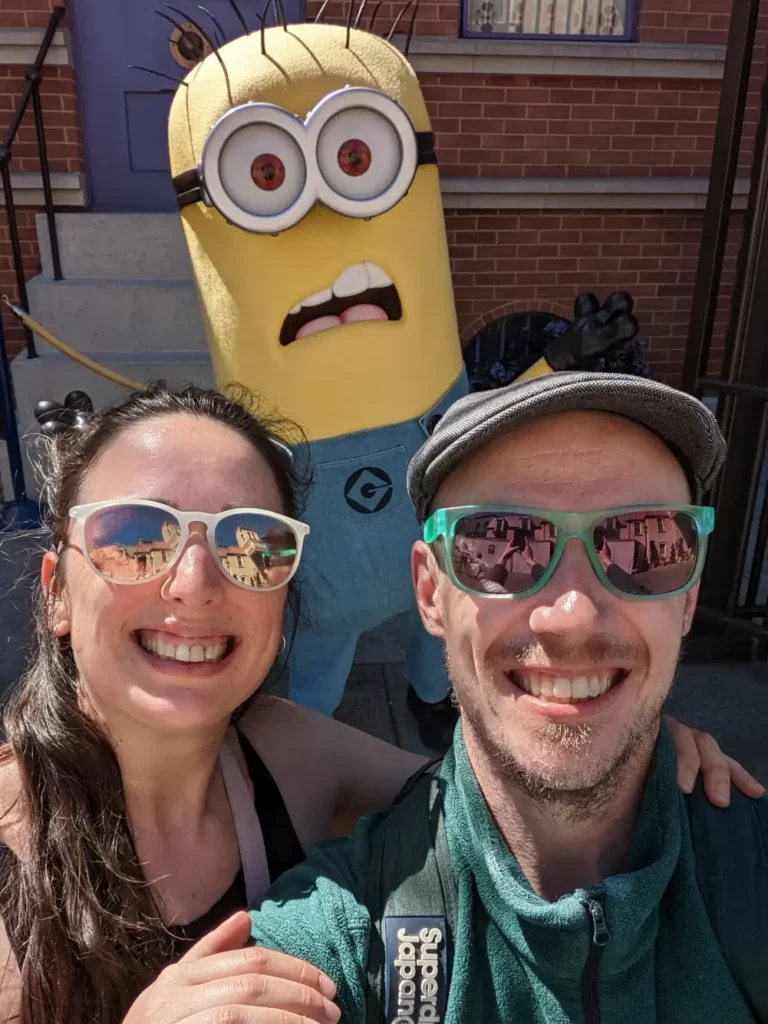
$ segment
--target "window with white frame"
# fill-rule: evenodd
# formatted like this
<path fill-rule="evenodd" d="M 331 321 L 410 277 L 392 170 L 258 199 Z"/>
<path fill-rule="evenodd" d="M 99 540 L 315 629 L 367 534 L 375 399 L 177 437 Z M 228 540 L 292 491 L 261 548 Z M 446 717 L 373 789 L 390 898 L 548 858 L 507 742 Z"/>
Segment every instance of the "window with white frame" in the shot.
<path fill-rule="evenodd" d="M 638 0 L 464 0 L 464 35 L 526 38 L 579 38 L 625 40 L 631 38 Z"/>

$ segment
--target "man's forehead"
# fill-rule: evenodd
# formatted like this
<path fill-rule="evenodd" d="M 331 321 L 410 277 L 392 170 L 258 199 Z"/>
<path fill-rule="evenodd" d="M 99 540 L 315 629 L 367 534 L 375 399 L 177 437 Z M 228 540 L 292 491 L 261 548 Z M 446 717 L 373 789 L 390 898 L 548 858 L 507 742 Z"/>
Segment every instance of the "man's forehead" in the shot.
<path fill-rule="evenodd" d="M 539 418 L 494 438 L 468 455 L 443 481 L 433 506 L 483 503 L 493 501 L 515 504 L 540 504 L 544 507 L 567 508 L 569 499 L 587 507 L 663 501 L 685 502 L 689 500 L 689 491 L 683 468 L 663 441 L 650 431 L 624 417 L 602 412 L 574 411 Z"/>

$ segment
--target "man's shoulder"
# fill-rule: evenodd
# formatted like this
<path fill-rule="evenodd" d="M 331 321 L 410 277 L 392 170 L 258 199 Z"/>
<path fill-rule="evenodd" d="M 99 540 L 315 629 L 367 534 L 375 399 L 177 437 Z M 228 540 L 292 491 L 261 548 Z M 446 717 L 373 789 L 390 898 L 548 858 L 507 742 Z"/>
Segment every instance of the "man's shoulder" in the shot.
<path fill-rule="evenodd" d="M 734 790 L 728 808 L 717 808 L 710 803 L 699 783 L 690 797 L 686 798 L 697 884 L 716 932 L 731 945 L 748 939 L 748 931 L 753 933 L 754 944 L 763 951 L 768 947 L 768 797 L 752 799 Z M 738 930 L 734 933 L 734 922 L 738 922 Z"/>
<path fill-rule="evenodd" d="M 758 1020 L 768 1020 L 768 982 L 765 971 L 765 951 L 768 947 L 768 798 L 751 799 L 734 790 L 729 808 L 719 809 L 710 804 L 699 785 L 687 802 L 697 884 L 711 925 L 733 976 Z"/>
<path fill-rule="evenodd" d="M 427 774 L 418 779 L 388 810 L 368 815 L 358 822 L 352 835 L 315 844 L 305 862 L 287 873 L 272 886 L 258 910 L 252 910 L 252 936 L 256 944 L 283 951 L 312 963 L 336 981 L 340 1003 L 349 1024 L 363 1019 L 371 930 L 378 925 L 382 910 L 392 892 L 399 892 L 405 881 L 429 861 L 432 839 L 429 797 L 437 792 L 438 780 Z"/>
<path fill-rule="evenodd" d="M 708 845 L 726 842 L 732 852 L 738 837 L 745 839 L 750 838 L 755 842 L 754 852 L 757 857 L 762 856 L 768 867 L 768 793 L 758 799 L 746 796 L 736 789 L 732 789 L 730 805 L 725 808 L 717 807 L 708 799 L 700 779 L 693 792 L 686 800 L 694 845 L 697 839 Z"/>
<path fill-rule="evenodd" d="M 286 953 L 311 963 L 332 978 L 337 987 L 337 998 L 346 1021 L 355 1024 L 364 1020 L 366 971 L 370 931 L 370 919 L 365 900 L 368 871 L 370 834 L 378 815 L 371 815 L 358 822 L 352 835 L 324 841 L 313 846 L 306 861 L 281 877 L 271 888 L 258 908 L 251 910 L 251 934 L 255 944 Z"/>
<path fill-rule="evenodd" d="M 718 808 L 709 801 L 700 781 L 686 801 L 692 842 L 698 877 L 707 876 L 722 880 L 726 874 L 733 876 L 736 883 L 741 882 L 742 889 L 759 882 L 762 896 L 768 903 L 768 795 L 756 799 L 748 797 L 734 788 L 728 808 Z"/>
<path fill-rule="evenodd" d="M 274 906 L 281 913 L 295 903 L 301 902 L 304 915 L 313 903 L 326 910 L 336 903 L 353 919 L 366 917 L 364 908 L 371 840 L 379 820 L 387 816 L 389 812 L 380 812 L 360 818 L 351 834 L 321 841 L 311 846 L 306 860 L 280 877 L 270 888 L 258 909 L 258 913 L 272 912 Z"/>
<path fill-rule="evenodd" d="M 426 857 L 432 838 L 430 826 L 428 799 L 437 784 L 437 777 L 422 768 L 406 785 L 400 795 L 388 809 L 366 815 L 358 821 L 351 835 L 325 840 L 314 844 L 304 862 L 284 875 L 271 887 L 259 909 L 260 913 L 273 904 L 283 908 L 290 903 L 314 898 L 326 907 L 334 903 L 343 908 L 350 918 L 348 924 L 369 922 L 368 906 L 372 890 L 376 890 L 383 881 L 388 886 L 395 885 L 402 871 L 401 864 Z M 382 861 L 387 869 L 381 879 Z"/>

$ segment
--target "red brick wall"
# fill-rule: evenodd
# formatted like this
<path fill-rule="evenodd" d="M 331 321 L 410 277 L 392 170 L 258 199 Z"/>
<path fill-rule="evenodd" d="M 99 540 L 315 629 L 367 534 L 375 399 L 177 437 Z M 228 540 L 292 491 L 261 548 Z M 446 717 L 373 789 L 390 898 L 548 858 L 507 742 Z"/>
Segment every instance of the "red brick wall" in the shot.
<path fill-rule="evenodd" d="M 447 222 L 458 316 L 463 341 L 467 343 L 481 327 L 506 314 L 539 308 L 571 317 L 575 295 L 588 289 L 604 296 L 616 289 L 626 289 L 634 295 L 642 334 L 649 337 L 649 360 L 660 377 L 673 381 L 681 369 L 700 239 L 701 216 L 677 211 L 563 211 L 559 212 L 477 211 L 448 211 Z"/>
<path fill-rule="evenodd" d="M 51 172 L 78 172 L 83 170 L 84 164 L 79 126 L 75 72 L 71 67 L 45 66 L 41 93 L 48 154 Z M 45 28 L 56 0 L 0 0 L 0 28 Z M 34 173 L 39 171 L 37 140 L 31 106 L 13 145 L 12 173 Z M 23 66 L 0 66 L 0 132 L 4 132 L 15 110 L 26 83 Z M 25 208 L 18 211 L 19 232 L 27 277 L 33 276 L 39 270 L 39 255 L 34 220 L 35 210 Z M 6 215 L 4 209 L 0 214 L 0 292 L 17 295 L 16 283 Z M 11 356 L 19 351 L 23 343 L 23 333 L 16 322 L 5 316 L 4 321 Z"/>
<path fill-rule="evenodd" d="M 703 44 L 725 44 L 730 14 L 732 4 L 731 0 L 641 0 L 638 22 L 637 38 L 644 42 Z"/>
<path fill-rule="evenodd" d="M 433 120 L 441 171 L 445 175 L 514 177 L 518 176 L 571 177 L 618 176 L 641 177 L 687 177 L 708 175 L 719 99 L 719 82 L 597 77 L 592 78 L 443 75 L 423 74 L 421 80 Z"/>
<path fill-rule="evenodd" d="M 74 72 L 72 68 L 60 66 L 45 67 L 41 91 L 48 155 L 51 172 L 81 171 L 83 166 Z M 31 104 L 13 147 L 12 172 L 39 172 L 38 147 Z M 26 84 L 23 68 L 15 66 L 0 66 L 0 116 L 4 128 L 13 115 L 19 98 Z"/>

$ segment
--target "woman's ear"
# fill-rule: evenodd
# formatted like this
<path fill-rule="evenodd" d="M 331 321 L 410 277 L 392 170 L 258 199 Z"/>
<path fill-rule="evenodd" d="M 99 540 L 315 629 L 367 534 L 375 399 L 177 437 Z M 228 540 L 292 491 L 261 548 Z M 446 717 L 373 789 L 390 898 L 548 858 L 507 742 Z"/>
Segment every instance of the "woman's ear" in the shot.
<path fill-rule="evenodd" d="M 41 568 L 41 584 L 45 595 L 47 612 L 47 623 L 49 631 L 60 637 L 67 635 L 70 631 L 70 624 L 68 600 L 62 577 L 62 565 L 60 557 L 57 553 L 50 551 L 43 556 Z"/>

